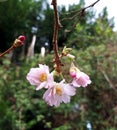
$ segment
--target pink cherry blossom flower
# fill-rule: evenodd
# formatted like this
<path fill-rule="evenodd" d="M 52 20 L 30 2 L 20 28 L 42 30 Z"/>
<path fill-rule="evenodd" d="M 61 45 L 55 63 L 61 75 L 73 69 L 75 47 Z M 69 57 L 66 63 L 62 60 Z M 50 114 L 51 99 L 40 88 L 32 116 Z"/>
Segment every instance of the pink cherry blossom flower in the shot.
<path fill-rule="evenodd" d="M 37 86 L 36 89 L 37 90 L 38 90 L 44 87 L 44 88 L 48 88 L 52 86 L 53 80 L 53 74 L 51 73 L 49 73 L 49 69 L 48 66 L 40 64 L 39 63 L 39 68 L 31 68 L 29 72 L 26 77 L 28 81 L 29 81 L 31 85 L 33 85 Z"/>
<path fill-rule="evenodd" d="M 77 73 L 76 76 L 77 77 L 74 77 L 72 82 L 73 86 L 80 87 L 80 86 L 85 87 L 89 84 L 91 83 L 91 81 L 88 75 L 83 72 L 82 73 L 81 71 Z"/>
<path fill-rule="evenodd" d="M 85 87 L 89 84 L 91 83 L 90 77 L 88 75 L 81 71 L 76 67 L 75 66 L 72 62 L 70 69 L 70 76 L 73 78 L 72 85 L 76 87 L 81 87 L 79 86 Z"/>
<path fill-rule="evenodd" d="M 65 84 L 64 81 L 65 80 L 62 81 L 59 83 L 54 82 L 53 87 L 46 90 L 46 91 L 43 96 L 43 98 L 47 103 L 48 104 L 51 106 L 56 106 L 57 108 L 60 104 L 61 103 L 63 102 L 66 103 L 70 102 L 70 97 L 74 95 L 75 95 L 76 91 L 76 89 L 72 86 L 69 84 Z"/>

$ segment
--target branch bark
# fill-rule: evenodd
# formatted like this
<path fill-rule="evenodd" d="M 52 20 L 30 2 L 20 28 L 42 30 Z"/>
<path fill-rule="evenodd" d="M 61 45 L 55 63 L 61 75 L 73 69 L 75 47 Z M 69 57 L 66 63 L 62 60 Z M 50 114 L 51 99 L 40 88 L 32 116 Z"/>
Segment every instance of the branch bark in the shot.
<path fill-rule="evenodd" d="M 57 7 L 57 0 L 52 0 L 51 6 L 52 5 L 53 5 L 54 13 L 54 28 L 53 39 L 52 44 L 53 42 L 53 48 L 55 56 L 54 57 L 54 61 L 56 68 L 55 66 L 55 70 L 59 73 L 60 73 L 61 69 L 60 70 L 61 66 L 61 63 L 58 50 L 58 31 L 60 27 L 62 27 L 60 23 L 58 12 Z"/>

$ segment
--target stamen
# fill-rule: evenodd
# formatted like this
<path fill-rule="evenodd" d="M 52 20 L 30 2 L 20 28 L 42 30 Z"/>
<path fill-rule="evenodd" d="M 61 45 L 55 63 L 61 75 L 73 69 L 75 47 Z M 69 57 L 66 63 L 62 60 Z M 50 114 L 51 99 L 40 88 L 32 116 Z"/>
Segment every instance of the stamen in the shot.
<path fill-rule="evenodd" d="M 57 93 L 60 97 L 62 95 L 62 91 L 61 87 L 57 85 L 56 88 L 56 95 Z"/>
<path fill-rule="evenodd" d="M 40 73 L 39 80 L 42 82 L 47 81 L 47 74 L 46 73 L 42 73 L 41 75 Z"/>

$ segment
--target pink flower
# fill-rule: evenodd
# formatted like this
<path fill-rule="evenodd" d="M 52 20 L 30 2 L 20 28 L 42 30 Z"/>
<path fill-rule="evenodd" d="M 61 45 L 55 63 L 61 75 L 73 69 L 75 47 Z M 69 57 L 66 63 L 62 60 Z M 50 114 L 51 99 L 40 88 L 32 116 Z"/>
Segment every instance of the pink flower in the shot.
<path fill-rule="evenodd" d="M 70 69 L 70 76 L 73 78 L 72 85 L 76 87 L 81 87 L 79 86 L 85 87 L 89 84 L 91 83 L 90 77 L 86 74 L 85 73 L 80 71 L 76 66 L 75 68 L 75 66 L 72 62 Z"/>
<path fill-rule="evenodd" d="M 63 83 L 64 81 L 64 80 L 59 83 L 54 82 L 53 87 L 48 89 L 48 91 L 47 89 L 43 96 L 43 98 L 47 103 L 48 104 L 51 106 L 55 105 L 57 108 L 60 104 L 61 103 L 63 102 L 66 103 L 70 102 L 70 96 L 71 96 L 75 95 L 76 91 L 75 92 L 75 88 L 74 88 L 68 84 Z"/>
<path fill-rule="evenodd" d="M 91 81 L 88 75 L 83 72 L 82 73 L 81 71 L 77 73 L 76 76 L 77 77 L 74 77 L 72 82 L 73 86 L 80 87 L 80 86 L 85 87 L 89 84 L 91 83 Z"/>
<path fill-rule="evenodd" d="M 37 86 L 36 89 L 37 90 L 38 90 L 44 87 L 44 88 L 48 88 L 52 86 L 53 80 L 53 74 L 49 73 L 49 69 L 48 66 L 40 64 L 39 63 L 39 68 L 31 68 L 29 72 L 26 77 L 28 81 L 29 81 L 31 85 L 33 85 Z"/>

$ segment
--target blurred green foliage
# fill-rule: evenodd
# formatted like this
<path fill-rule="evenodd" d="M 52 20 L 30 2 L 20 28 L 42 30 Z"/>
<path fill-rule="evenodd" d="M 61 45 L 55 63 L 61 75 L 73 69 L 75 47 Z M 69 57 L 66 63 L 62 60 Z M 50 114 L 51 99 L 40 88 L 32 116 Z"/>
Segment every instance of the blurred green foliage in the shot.
<path fill-rule="evenodd" d="M 35 91 L 35 86 L 31 86 L 26 79 L 26 75 L 31 67 L 38 67 L 38 63 L 49 65 L 52 70 L 52 60 L 53 54 L 48 54 L 43 59 L 39 54 L 35 54 L 35 58 L 27 60 L 22 60 L 20 65 L 15 65 L 9 62 L 7 55 L 3 58 L 2 66 L 1 64 L 0 69 L 0 73 L 1 77 L 0 84 L 0 125 L 2 130 L 43 130 L 41 129 L 50 130 L 69 130 L 73 129 L 78 130 L 86 130 L 87 121 L 91 121 L 90 122 L 92 126 L 92 129 L 96 130 L 100 129 L 101 130 L 108 130 L 115 129 L 117 124 L 116 122 L 117 114 L 117 110 L 116 106 L 117 100 L 117 93 L 116 89 L 117 85 L 116 79 L 117 67 L 116 58 L 117 60 L 117 56 L 116 54 L 117 48 L 116 44 L 109 44 L 105 45 L 101 45 L 88 47 L 85 51 L 79 50 L 74 50 L 72 54 L 76 56 L 75 62 L 81 70 L 90 75 L 92 82 L 93 83 L 86 88 L 78 88 L 77 93 L 71 100 L 70 104 L 61 104 L 60 108 L 52 107 L 48 106 L 42 99 L 43 94 L 43 90 Z M 67 80 L 70 79 L 68 75 L 68 70 L 64 70 L 64 66 L 68 69 L 70 65 L 67 60 L 63 60 L 64 62 L 63 71 L 66 76 Z"/>
<path fill-rule="evenodd" d="M 41 18 L 40 13 L 43 7 L 42 6 L 43 1 L 41 0 L 37 1 L 31 0 L 5 0 L 7 1 L 0 2 L 0 17 L 1 15 L 0 22 L 0 36 L 1 34 L 0 40 L 1 44 L 0 45 L 0 51 L 3 51 L 9 47 L 10 47 L 11 42 L 20 35 L 25 35 L 27 38 L 28 43 L 31 40 L 30 37 L 32 34 L 32 28 L 36 26 L 37 22 L 39 21 L 38 19 L 42 19 Z M 37 16 L 38 18 L 37 20 Z"/>
<path fill-rule="evenodd" d="M 77 88 L 77 94 L 72 98 L 70 103 L 66 104 L 61 104 L 61 106 L 57 108 L 48 106 L 42 99 L 43 94 L 43 90 L 36 91 L 35 86 L 31 86 L 26 79 L 27 74 L 32 67 L 38 67 L 38 64 L 47 64 L 50 68 L 51 71 L 53 67 L 53 61 L 52 63 L 53 55 L 51 42 L 52 38 L 53 16 L 53 11 L 50 7 L 48 3 L 45 1 L 45 9 L 43 9 L 43 1 L 24 0 L 20 1 L 9 0 L 4 3 L 0 2 L 0 11 L 1 17 L 3 12 L 7 14 L 0 18 L 0 33 L 3 39 L 0 39 L 0 42 L 6 42 L 4 48 L 0 48 L 2 50 L 10 45 L 8 43 L 18 34 L 23 32 L 28 37 L 27 42 L 29 42 L 32 35 L 36 33 L 38 41 L 35 47 L 36 52 L 34 58 L 28 60 L 25 56 L 22 58 L 15 55 L 18 60 L 19 61 L 15 63 L 10 61 L 9 55 L 6 55 L 0 59 L 0 130 L 88 130 L 87 123 L 91 123 L 92 130 L 116 130 L 117 126 L 117 82 L 116 78 L 117 72 L 117 47 L 116 43 L 117 39 L 117 33 L 113 31 L 114 24 L 112 19 L 108 19 L 108 15 L 106 7 L 102 12 L 94 21 L 92 20 L 95 15 L 93 11 L 86 11 L 86 14 L 82 17 L 76 17 L 70 20 L 63 20 L 63 18 L 70 17 L 74 15 L 72 13 L 80 9 L 85 3 L 81 0 L 79 5 L 74 5 L 69 7 L 69 10 L 66 10 L 65 7 L 59 7 L 60 19 L 63 27 L 59 32 L 59 44 L 60 50 L 64 45 L 74 48 L 72 54 L 76 56 L 75 63 L 82 71 L 88 74 L 91 78 L 92 84 L 85 88 Z M 65 58 L 62 61 L 63 65 L 62 70 L 67 81 L 71 81 L 68 70 L 70 66 L 70 61 Z M 46 56 L 42 58 L 39 52 L 40 48 L 45 41 L 49 42 L 49 46 L 47 48 Z M 38 28 L 37 32 L 32 32 L 32 27 L 36 27 Z M 11 23 L 14 22 L 14 24 L 10 26 L 9 23 Z M 29 45 L 26 43 L 26 49 Z M 14 1 L 15 2 L 15 8 L 14 6 Z"/>

